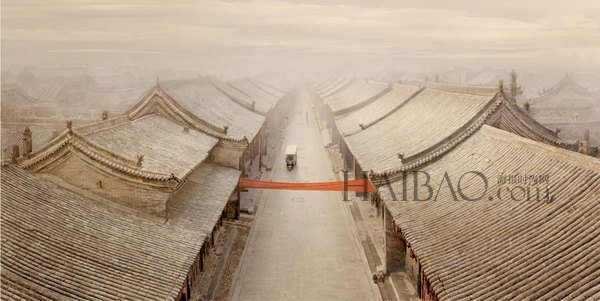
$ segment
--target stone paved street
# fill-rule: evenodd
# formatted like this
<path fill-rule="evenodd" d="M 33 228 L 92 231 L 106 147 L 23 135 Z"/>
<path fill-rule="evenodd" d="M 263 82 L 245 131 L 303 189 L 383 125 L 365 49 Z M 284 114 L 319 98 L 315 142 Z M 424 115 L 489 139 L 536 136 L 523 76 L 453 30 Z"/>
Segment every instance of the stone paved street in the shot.
<path fill-rule="evenodd" d="M 271 190 L 264 191 L 247 247 L 232 296 L 233 300 L 369 300 L 380 298 L 378 290 L 372 281 L 348 217 L 348 212 L 344 209 L 340 192 L 318 192 Z M 272 181 L 301 182 L 333 181 L 335 178 L 327 155 L 322 146 L 320 134 L 310 108 L 306 91 L 301 90 L 289 116 L 288 122 L 284 132 L 284 142 L 273 167 Z M 291 172 L 286 169 L 284 157 L 284 148 L 289 144 L 298 144 L 298 164 Z M 308 122 L 305 112 L 309 112 Z"/>

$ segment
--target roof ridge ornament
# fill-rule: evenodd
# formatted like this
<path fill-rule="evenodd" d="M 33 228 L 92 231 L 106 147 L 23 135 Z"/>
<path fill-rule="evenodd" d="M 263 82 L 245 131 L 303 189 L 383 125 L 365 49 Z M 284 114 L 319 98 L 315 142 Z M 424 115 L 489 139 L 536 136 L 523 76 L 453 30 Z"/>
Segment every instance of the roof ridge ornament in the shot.
<path fill-rule="evenodd" d="M 23 139 L 22 137 L 23 143 L 23 155 L 27 157 L 32 153 L 32 132 L 29 127 L 30 126 L 26 126 L 23 132 Z"/>
<path fill-rule="evenodd" d="M 71 120 L 68 120 L 67 119 L 66 124 L 68 131 L 69 134 L 73 134 L 72 126 L 72 122 Z"/>
<path fill-rule="evenodd" d="M 143 159 L 144 161 L 144 155 L 142 154 L 138 154 L 136 157 L 137 161 L 136 163 L 136 167 L 142 167 Z"/>

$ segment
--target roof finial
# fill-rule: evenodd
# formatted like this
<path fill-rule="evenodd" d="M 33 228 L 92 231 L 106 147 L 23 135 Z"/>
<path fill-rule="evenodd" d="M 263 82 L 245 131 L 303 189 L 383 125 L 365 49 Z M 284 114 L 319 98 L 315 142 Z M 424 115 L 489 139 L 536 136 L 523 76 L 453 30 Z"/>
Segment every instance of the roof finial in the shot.
<path fill-rule="evenodd" d="M 23 132 L 23 154 L 24 156 L 28 156 L 32 151 L 32 133 L 28 125 L 26 127 Z"/>
<path fill-rule="evenodd" d="M 158 88 L 159 84 L 159 76 L 157 76 L 156 79 L 156 85 Z"/>
<path fill-rule="evenodd" d="M 499 90 L 503 90 L 503 80 L 502 77 L 499 81 Z"/>

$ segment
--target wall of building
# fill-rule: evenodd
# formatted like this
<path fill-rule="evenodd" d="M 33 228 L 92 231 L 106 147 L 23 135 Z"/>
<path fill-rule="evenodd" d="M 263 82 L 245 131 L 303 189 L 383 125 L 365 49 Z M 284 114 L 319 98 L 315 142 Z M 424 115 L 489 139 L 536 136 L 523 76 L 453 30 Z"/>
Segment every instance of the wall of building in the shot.
<path fill-rule="evenodd" d="M 81 158 L 75 155 L 68 155 L 68 157 L 59 164 L 42 172 L 56 176 L 73 185 L 90 191 L 115 202 L 147 213 L 163 217 L 165 213 L 166 200 L 170 197 L 170 191 L 164 188 L 154 187 L 148 185 L 128 183 L 124 180 L 104 172 L 86 162 Z"/>
<path fill-rule="evenodd" d="M 231 142 L 225 141 L 220 141 L 211 151 L 209 156 L 211 161 L 223 166 L 238 169 L 240 169 L 240 159 L 244 153 L 244 149 Z"/>

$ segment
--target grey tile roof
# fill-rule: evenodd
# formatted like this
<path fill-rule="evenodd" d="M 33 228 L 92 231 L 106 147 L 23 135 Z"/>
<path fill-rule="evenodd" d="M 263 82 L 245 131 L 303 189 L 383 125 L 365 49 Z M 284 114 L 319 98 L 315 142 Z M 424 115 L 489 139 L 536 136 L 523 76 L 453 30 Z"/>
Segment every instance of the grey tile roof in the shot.
<path fill-rule="evenodd" d="M 284 73 L 272 73 L 268 74 L 263 74 L 256 76 L 251 77 L 250 80 L 254 82 L 265 90 L 279 98 L 283 97 L 287 91 L 291 90 L 295 86 L 294 80 L 291 79 L 292 75 Z"/>
<path fill-rule="evenodd" d="M 368 80 L 355 80 L 352 84 L 339 92 L 333 95 L 324 98 L 324 100 L 335 114 L 344 112 L 352 109 L 372 100 L 376 99 L 385 93 L 391 90 L 391 84 L 387 83 L 376 82 Z"/>
<path fill-rule="evenodd" d="M 316 93 L 320 96 L 325 93 L 333 87 L 340 82 L 344 80 L 344 77 L 338 74 L 334 73 L 330 73 L 328 74 L 321 74 L 312 84 L 312 86 Z"/>
<path fill-rule="evenodd" d="M 118 299 L 155 300 L 173 300 L 178 294 L 206 236 L 204 233 L 139 217 L 97 204 L 91 200 L 60 188 L 25 171 L 13 166 L 2 167 L 1 185 L 2 203 L 1 219 L 2 243 L 2 286 L 3 300 L 9 296 L 29 296 L 33 299 L 41 299 L 42 295 L 52 299 L 55 294 L 67 299 L 112 300 Z M 5 273 L 10 273 L 9 277 L 5 278 Z"/>
<path fill-rule="evenodd" d="M 266 108 L 270 108 L 274 106 L 282 98 L 266 91 L 248 78 L 242 78 L 234 81 L 230 81 L 229 84 L 236 89 L 246 94 L 251 96 L 254 101 L 256 101 L 258 107 Z"/>
<path fill-rule="evenodd" d="M 440 300 L 481 299 L 510 299 L 514 300 L 537 299 L 592 299 L 600 297 L 600 207 L 597 202 L 600 197 L 600 160 L 524 138 L 489 126 L 484 125 L 474 134 L 434 163 L 421 169 L 430 175 L 435 195 L 446 171 L 456 190 L 460 177 L 470 171 L 481 172 L 488 180 L 487 190 L 479 177 L 466 177 L 461 184 L 466 195 L 483 197 L 478 201 L 455 200 L 445 183 L 440 189 L 436 201 L 393 201 L 388 186 L 380 186 L 379 191 L 395 222 L 399 227 L 417 257 L 432 288 Z M 501 191 L 502 201 L 497 198 L 497 190 L 515 188 L 514 184 L 497 185 L 499 175 L 549 176 L 549 193 L 556 198 L 551 202 L 531 200 L 512 201 L 505 191 Z M 390 184 L 397 198 L 402 198 L 402 180 Z M 427 188 L 419 189 L 419 195 L 423 198 L 427 197 Z M 412 200 L 413 186 L 408 184 L 407 194 Z M 408 174 L 407 183 L 412 183 L 412 175 Z M 546 186 L 520 185 L 525 188 Z M 536 192 L 531 192 L 533 200 Z M 522 193 L 516 198 L 524 198 Z"/>
<path fill-rule="evenodd" d="M 251 111 L 254 103 L 254 109 L 264 115 L 271 108 L 271 104 L 260 101 L 256 101 L 252 96 L 245 93 L 232 86 L 228 83 L 212 77 L 211 81 L 216 88 L 222 93 L 226 95 L 231 99 L 235 101 L 242 106 Z"/>
<path fill-rule="evenodd" d="M 560 103 L 571 101 L 569 98 L 577 97 L 586 99 L 589 98 L 594 98 L 593 92 L 590 91 L 585 87 L 575 82 L 567 73 L 560 81 L 540 95 L 530 100 L 533 107 L 542 106 L 544 105 L 543 102 L 549 102 L 555 105 L 557 101 Z M 576 103 L 571 104 L 576 106 Z"/>
<path fill-rule="evenodd" d="M 190 80 L 186 81 L 177 81 L 161 83 L 161 87 L 172 97 L 194 115 L 199 118 L 208 122 L 218 127 L 229 126 L 227 136 L 241 137 L 246 136 L 249 142 L 255 137 L 265 121 L 265 117 L 257 113 L 248 110 L 240 105 L 218 90 L 210 81 L 202 80 Z"/>
<path fill-rule="evenodd" d="M 211 163 L 204 163 L 188 177 L 185 185 L 179 189 L 169 203 L 169 217 L 174 223 L 186 225 L 186 223 L 188 228 L 196 229 L 204 233 L 209 234 L 218 220 L 230 196 L 237 185 L 241 172 L 235 169 L 221 166 Z"/>
<path fill-rule="evenodd" d="M 357 80 L 363 80 L 361 79 L 357 79 L 354 77 L 349 77 L 341 76 L 339 77 L 335 77 L 329 81 L 324 85 L 318 85 L 316 88 L 317 93 L 324 99 L 330 97 L 339 93 L 353 84 Z"/>
<path fill-rule="evenodd" d="M 360 131 L 344 138 L 352 153 L 359 162 L 363 170 L 378 172 L 402 167 L 403 161 L 399 159 L 398 154 L 404 154 L 404 162 L 408 162 L 410 157 L 418 157 L 422 153 L 447 143 L 452 138 L 462 132 L 465 126 L 474 123 L 481 125 L 485 120 L 487 111 L 497 102 L 497 90 L 490 89 L 487 93 L 476 93 L 468 90 L 453 92 L 431 87 L 427 87 L 391 114 Z"/>
<path fill-rule="evenodd" d="M 38 102 L 38 100 L 28 95 L 25 90 L 17 84 L 6 84 L 2 83 L 1 88 L 1 95 L 2 101 L 1 106 L 3 110 L 16 106 L 29 106 Z"/>
<path fill-rule="evenodd" d="M 217 139 L 191 129 L 185 134 L 183 127 L 159 115 L 148 115 L 138 119 L 87 135 L 86 138 L 110 151 L 135 161 L 138 155 L 144 155 L 142 167 L 147 170 L 169 174 L 173 172 L 180 180 L 193 170 L 207 157 L 209 152 L 218 141 Z"/>
<path fill-rule="evenodd" d="M 589 126 L 585 124 L 578 125 L 577 123 L 573 123 L 572 125 L 568 126 L 564 126 L 560 127 L 559 135 L 562 139 L 570 141 L 583 141 L 586 129 L 590 130 L 589 131 L 590 139 L 590 146 L 600 146 L 600 123 L 594 127 L 595 126 Z"/>
<path fill-rule="evenodd" d="M 418 87 L 398 84 L 393 84 L 391 91 L 380 97 L 371 103 L 361 108 L 346 114 L 334 117 L 338 129 L 342 135 L 355 133 L 361 130 L 360 125 L 367 126 L 381 119 L 404 103 L 420 89 Z"/>
<path fill-rule="evenodd" d="M 8 160 L 12 153 L 12 145 L 19 145 L 19 152 L 21 156 L 23 153 L 23 132 L 24 128 L 14 129 L 16 128 L 3 128 L 1 131 L 1 144 L 3 148 L 6 148 L 7 152 Z M 56 130 L 52 129 L 37 128 L 31 127 L 32 141 L 32 147 L 33 151 L 37 150 L 49 141 L 59 133 Z"/>
<path fill-rule="evenodd" d="M 98 84 L 91 87 L 80 87 L 81 90 L 75 89 L 65 90 L 61 96 L 65 99 L 61 101 L 65 105 L 85 106 L 85 107 L 102 109 L 118 111 L 122 112 L 136 103 L 148 90 L 152 88 L 152 85 L 147 83 L 132 83 L 116 85 L 112 83 L 102 85 Z"/>
<path fill-rule="evenodd" d="M 2 269 L 1 274 L 1 293 L 0 300 L 29 300 L 33 301 L 44 300 L 58 300 L 62 297 L 51 290 L 40 286 L 22 277 L 11 272 L 6 269 Z"/>

